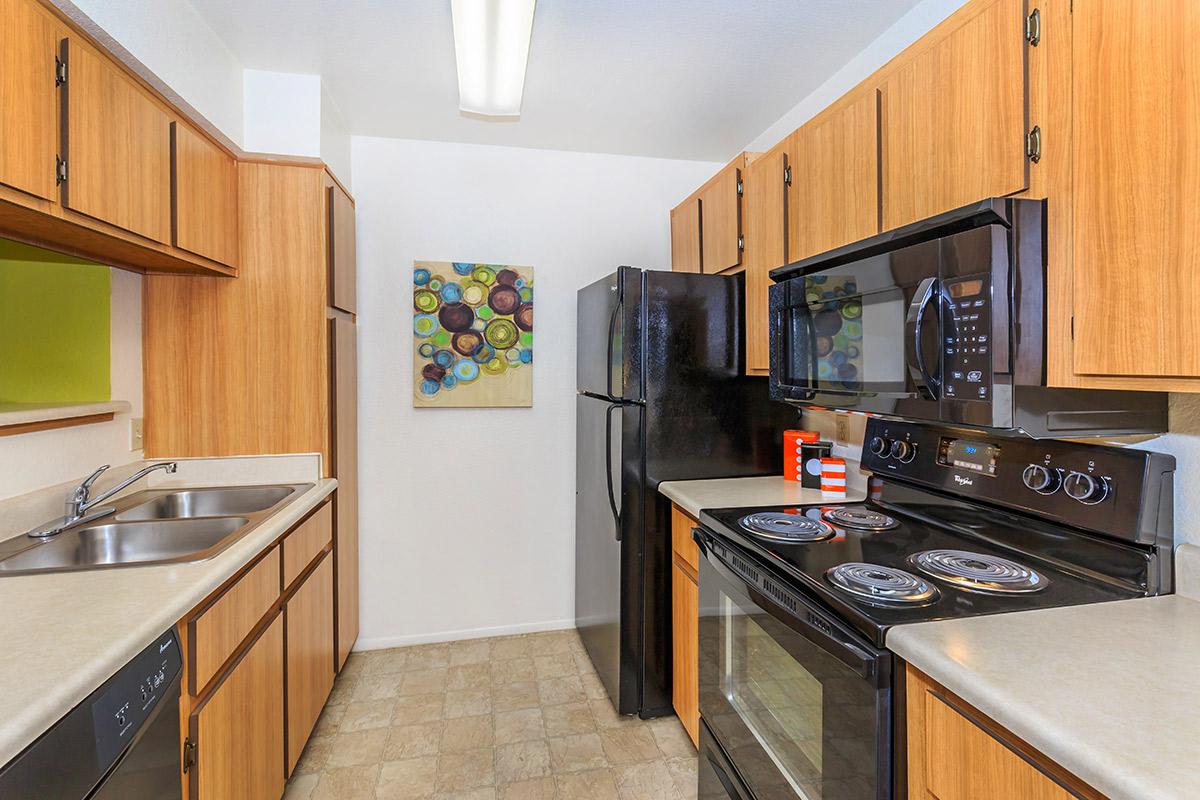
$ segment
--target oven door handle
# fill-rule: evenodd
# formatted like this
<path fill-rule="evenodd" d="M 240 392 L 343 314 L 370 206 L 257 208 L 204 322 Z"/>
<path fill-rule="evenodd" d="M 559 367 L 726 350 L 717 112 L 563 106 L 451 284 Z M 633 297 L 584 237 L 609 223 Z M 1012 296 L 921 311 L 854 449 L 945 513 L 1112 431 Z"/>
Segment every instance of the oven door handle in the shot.
<path fill-rule="evenodd" d="M 747 576 L 710 547 L 712 536 L 699 529 L 693 529 L 693 538 L 700 547 L 702 555 L 724 580 L 745 590 L 751 601 L 792 630 L 840 661 L 877 687 L 890 679 L 889 670 L 880 668 L 881 656 L 864 648 L 832 618 L 796 593 L 789 590 L 777 580 L 764 574 L 761 568 L 754 564 L 751 569 L 757 577 Z M 739 560 L 749 563 L 749 557 L 741 556 Z"/>
<path fill-rule="evenodd" d="M 926 399 L 937 400 L 936 382 L 930 374 L 925 364 L 921 338 L 921 333 L 925 315 L 931 303 L 938 295 L 938 277 L 927 277 L 921 281 L 908 308 L 905 323 L 905 333 L 908 367 L 910 376 L 918 391 Z M 939 332 L 939 347 L 941 335 Z"/>
<path fill-rule="evenodd" d="M 720 782 L 730 800 L 743 800 L 744 796 L 736 787 L 726 771 L 711 754 L 706 754 L 706 758 L 710 767 Z"/>

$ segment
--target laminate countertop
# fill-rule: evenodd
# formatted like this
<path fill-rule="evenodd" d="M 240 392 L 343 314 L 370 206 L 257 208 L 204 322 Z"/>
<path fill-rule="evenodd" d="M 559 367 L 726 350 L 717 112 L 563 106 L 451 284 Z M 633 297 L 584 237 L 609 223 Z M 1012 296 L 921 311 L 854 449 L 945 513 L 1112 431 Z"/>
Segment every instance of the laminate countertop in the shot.
<path fill-rule="evenodd" d="M 226 550 L 206 561 L 195 563 L 0 577 L 0 737 L 0 767 L 7 763 L 106 680 L 290 528 L 336 489 L 336 480 L 320 478 L 319 456 L 300 466 L 286 458 L 180 460 L 177 476 L 136 485 L 131 490 L 276 483 L 309 483 L 313 486 L 286 504 Z M 29 517 L 37 503 L 20 498 L 0 504 L 0 516 L 11 518 Z M 61 512 L 61 491 L 55 486 L 56 508 Z"/>
<path fill-rule="evenodd" d="M 1200 662 L 1200 603 L 1188 596 L 1173 595 L 898 626 L 888 632 L 886 645 L 898 655 L 1112 800 L 1193 800 L 1200 796 L 1200 684 L 1194 677 Z"/>
<path fill-rule="evenodd" d="M 733 478 L 675 481 L 663 481 L 657 490 L 696 519 L 703 509 L 743 507 L 761 507 L 787 505 L 816 505 L 824 503 L 859 502 L 866 495 L 862 490 L 847 489 L 847 500 L 828 500 L 818 489 L 804 488 L 797 482 L 785 480 L 782 476 L 762 476 Z"/>

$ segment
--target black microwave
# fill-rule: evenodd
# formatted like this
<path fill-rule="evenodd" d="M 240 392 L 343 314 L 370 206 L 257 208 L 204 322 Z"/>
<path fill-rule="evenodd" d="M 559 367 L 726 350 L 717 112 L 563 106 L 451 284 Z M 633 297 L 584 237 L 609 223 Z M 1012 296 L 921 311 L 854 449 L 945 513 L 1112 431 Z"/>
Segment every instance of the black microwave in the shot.
<path fill-rule="evenodd" d="M 769 293 L 771 398 L 795 404 L 970 426 L 1036 437 L 1068 437 L 1163 432 L 1167 424 L 1167 397 L 1165 393 L 1056 388 L 1046 386 L 1046 203 L 1038 200 L 990 199 L 773 270 Z"/>

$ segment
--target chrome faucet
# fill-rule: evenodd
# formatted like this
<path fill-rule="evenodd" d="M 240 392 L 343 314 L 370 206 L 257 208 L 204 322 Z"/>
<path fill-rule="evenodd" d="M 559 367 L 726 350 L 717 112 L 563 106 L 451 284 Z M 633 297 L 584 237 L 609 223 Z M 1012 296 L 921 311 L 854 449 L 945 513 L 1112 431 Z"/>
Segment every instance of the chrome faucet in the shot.
<path fill-rule="evenodd" d="M 63 517 L 26 533 L 31 538 L 48 538 L 76 525 L 104 516 L 116 510 L 113 506 L 95 507 L 101 503 L 152 472 L 161 469 L 170 474 L 176 472 L 177 462 L 160 462 L 145 467 L 95 498 L 90 497 L 91 486 L 111 465 L 103 465 L 86 478 L 72 491 L 65 504 L 65 512 Z"/>

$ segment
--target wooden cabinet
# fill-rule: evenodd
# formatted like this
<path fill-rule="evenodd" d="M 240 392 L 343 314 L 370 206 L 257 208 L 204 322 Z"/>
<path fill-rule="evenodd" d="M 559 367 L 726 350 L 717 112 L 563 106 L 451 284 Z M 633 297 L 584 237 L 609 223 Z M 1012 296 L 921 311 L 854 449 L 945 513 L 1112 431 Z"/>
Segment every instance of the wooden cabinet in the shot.
<path fill-rule="evenodd" d="M 788 260 L 794 262 L 879 233 L 877 99 L 874 92 L 867 92 L 824 113 L 795 131 L 787 141 L 787 152 L 794 179 L 788 207 Z"/>
<path fill-rule="evenodd" d="M 238 196 L 237 163 L 234 157 L 186 124 L 178 121 L 171 123 L 171 188 L 173 233 L 172 242 L 175 246 L 230 266 L 237 266 L 239 245 L 238 236 Z"/>
<path fill-rule="evenodd" d="M 697 273 L 702 271 L 700 228 L 700 200 L 696 197 L 691 197 L 672 210 L 670 216 L 672 269 L 675 271 Z"/>
<path fill-rule="evenodd" d="M 58 33 L 56 20 L 37 4 L 28 0 L 0 0 L 0 106 L 0 183 L 47 200 L 56 200 L 55 159 L 58 153 L 58 94 L 55 79 Z"/>
<path fill-rule="evenodd" d="M 285 781 L 284 758 L 284 620 L 278 614 L 221 683 L 189 716 L 189 737 L 196 746 L 196 762 L 189 767 L 190 782 L 189 800 L 273 800 L 282 796 Z"/>
<path fill-rule="evenodd" d="M 162 105 L 99 52 L 76 37 L 63 44 L 63 56 L 67 65 L 65 139 L 64 157 L 67 163 L 62 198 L 64 206 L 158 242 L 169 243 L 171 232 L 171 197 L 170 118 Z"/>
<path fill-rule="evenodd" d="M 1200 290 L 1194 278 L 1200 265 L 1200 156 L 1200 18 L 1200 6 L 1188 0 L 1165 0 L 1150 7 L 1113 0 L 1091 0 L 1073 5 L 1072 109 L 1074 316 L 1074 371 L 1079 374 L 1125 376 L 1200 377 Z"/>
<path fill-rule="evenodd" d="M 699 723 L 698 674 L 698 549 L 691 537 L 691 529 L 698 522 L 676 506 L 672 506 L 672 532 L 673 554 L 672 577 L 672 609 L 673 705 L 682 724 L 694 744 L 698 746 Z"/>
<path fill-rule="evenodd" d="M 766 375 L 769 369 L 768 291 L 770 284 L 769 271 L 787 263 L 789 259 L 787 229 L 789 202 L 789 156 L 785 141 L 748 163 L 743 180 L 745 209 L 744 227 L 746 373 L 754 375 Z"/>
<path fill-rule="evenodd" d="M 356 313 L 356 238 L 354 205 L 351 199 L 341 187 L 330 181 L 327 188 L 329 269 L 329 305 L 350 313 Z"/>
<path fill-rule="evenodd" d="M 333 508 L 331 503 L 326 503 L 294 529 L 286 536 L 281 544 L 282 556 L 282 587 L 287 590 L 313 561 L 321 553 L 330 547 L 333 529 Z"/>
<path fill-rule="evenodd" d="M 287 602 L 285 613 L 287 681 L 287 773 L 291 775 L 329 695 L 334 681 L 334 624 L 333 601 L 334 577 L 332 556 L 326 553 L 301 586 Z"/>
<path fill-rule="evenodd" d="M 902 63 L 881 85 L 882 141 L 882 226 L 887 231 L 988 197 L 1010 195 L 1026 188 L 1029 176 L 1026 153 L 1025 0 L 993 0 L 974 4 L 913 46 L 914 55 L 901 54 Z"/>
<path fill-rule="evenodd" d="M 701 258 L 702 271 L 706 273 L 718 273 L 741 265 L 743 248 L 742 227 L 742 170 L 746 154 L 742 154 L 703 186 L 699 191 Z"/>
<path fill-rule="evenodd" d="M 1102 798 L 1097 792 L 963 701 L 909 665 L 906 672 L 906 714 L 908 753 L 908 797 L 912 800 L 1007 800 L 1012 797 L 1027 800 L 1068 800 L 1072 798 Z"/>
<path fill-rule="evenodd" d="M 357 466 L 357 383 L 356 326 L 343 317 L 335 317 L 329 322 L 332 378 L 332 447 L 334 472 L 339 482 L 335 498 L 336 524 L 335 557 L 336 561 L 337 665 L 339 670 L 345 662 L 358 635 L 359 599 L 359 572 Z"/>

